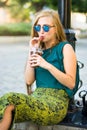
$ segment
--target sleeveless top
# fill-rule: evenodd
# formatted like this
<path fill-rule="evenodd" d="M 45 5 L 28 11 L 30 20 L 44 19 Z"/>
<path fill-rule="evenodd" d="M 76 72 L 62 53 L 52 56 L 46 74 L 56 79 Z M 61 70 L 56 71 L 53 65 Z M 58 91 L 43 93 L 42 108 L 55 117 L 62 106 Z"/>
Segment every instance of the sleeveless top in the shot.
<path fill-rule="evenodd" d="M 36 83 L 37 88 L 40 87 L 47 88 L 62 89 L 66 91 L 69 97 L 72 97 L 73 93 L 73 90 L 71 90 L 67 87 L 60 83 L 49 71 L 45 69 L 40 67 L 36 67 L 35 69 L 35 73 Z M 71 44 L 67 42 L 60 42 L 60 43 L 53 47 L 45 50 L 44 49 L 42 57 L 48 62 L 50 63 L 57 68 L 63 72 L 66 72 L 64 71 L 63 60 L 63 53 L 62 51 L 65 44 Z"/>

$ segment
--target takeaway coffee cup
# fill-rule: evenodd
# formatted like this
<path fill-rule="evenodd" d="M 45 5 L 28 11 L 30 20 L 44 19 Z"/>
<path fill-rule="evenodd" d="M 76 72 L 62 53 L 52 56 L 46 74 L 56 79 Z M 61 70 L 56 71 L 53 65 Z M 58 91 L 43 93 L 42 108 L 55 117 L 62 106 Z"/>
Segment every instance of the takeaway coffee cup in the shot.
<path fill-rule="evenodd" d="M 33 47 L 30 51 L 30 55 L 35 54 L 37 54 L 41 56 L 43 53 L 42 49 L 41 48 L 37 48 Z M 31 64 L 36 64 L 36 62 L 35 62 Z"/>
<path fill-rule="evenodd" d="M 32 55 L 33 54 L 37 54 L 41 56 L 43 53 L 42 49 L 40 48 L 32 47 L 34 48 L 31 48 L 30 54 Z"/>

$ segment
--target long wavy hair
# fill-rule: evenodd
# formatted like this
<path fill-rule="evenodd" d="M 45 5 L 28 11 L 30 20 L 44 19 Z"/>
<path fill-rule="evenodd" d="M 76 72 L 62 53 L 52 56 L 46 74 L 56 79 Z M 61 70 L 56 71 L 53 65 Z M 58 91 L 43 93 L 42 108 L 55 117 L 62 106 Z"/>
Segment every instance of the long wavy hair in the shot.
<path fill-rule="evenodd" d="M 54 10 L 50 9 L 48 10 L 44 10 L 37 13 L 36 13 L 35 17 L 36 16 L 34 21 L 33 24 L 31 31 L 31 37 L 33 38 L 34 37 L 38 37 L 38 33 L 34 30 L 34 26 L 37 25 L 38 20 L 42 17 L 50 17 L 51 18 L 54 25 L 56 29 L 56 37 L 55 35 L 56 39 L 55 45 L 62 41 L 65 41 L 66 39 L 66 37 L 63 26 L 60 20 L 58 12 Z M 42 41 L 40 44 L 42 47 L 43 48 L 44 47 L 44 43 Z"/>

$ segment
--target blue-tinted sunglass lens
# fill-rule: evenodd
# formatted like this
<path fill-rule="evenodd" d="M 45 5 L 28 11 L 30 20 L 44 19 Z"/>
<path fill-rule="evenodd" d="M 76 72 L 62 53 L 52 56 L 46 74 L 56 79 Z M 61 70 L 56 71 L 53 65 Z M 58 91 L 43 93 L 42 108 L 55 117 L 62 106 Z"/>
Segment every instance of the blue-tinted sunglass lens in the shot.
<path fill-rule="evenodd" d="M 41 27 L 39 25 L 35 25 L 37 26 L 34 26 L 34 30 L 38 32 L 40 31 Z"/>
<path fill-rule="evenodd" d="M 47 32 L 49 31 L 49 26 L 45 25 L 44 24 L 43 29 L 46 33 Z"/>

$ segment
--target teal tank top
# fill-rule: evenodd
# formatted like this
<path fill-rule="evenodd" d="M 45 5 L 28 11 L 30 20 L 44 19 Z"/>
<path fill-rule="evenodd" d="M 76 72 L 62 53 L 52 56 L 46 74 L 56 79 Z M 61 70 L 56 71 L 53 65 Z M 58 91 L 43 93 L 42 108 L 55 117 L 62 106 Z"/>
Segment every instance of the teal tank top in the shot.
<path fill-rule="evenodd" d="M 36 85 L 37 87 L 50 88 L 61 89 L 65 90 L 70 97 L 73 95 L 73 90 L 71 90 L 59 82 L 49 71 L 45 69 L 40 67 L 36 67 L 35 70 Z M 63 72 L 64 72 L 63 59 L 63 55 L 62 51 L 65 44 L 70 44 L 67 42 L 60 42 L 60 43 L 53 47 L 45 50 L 44 49 L 42 57 L 48 62 L 50 63 L 57 68 Z"/>

